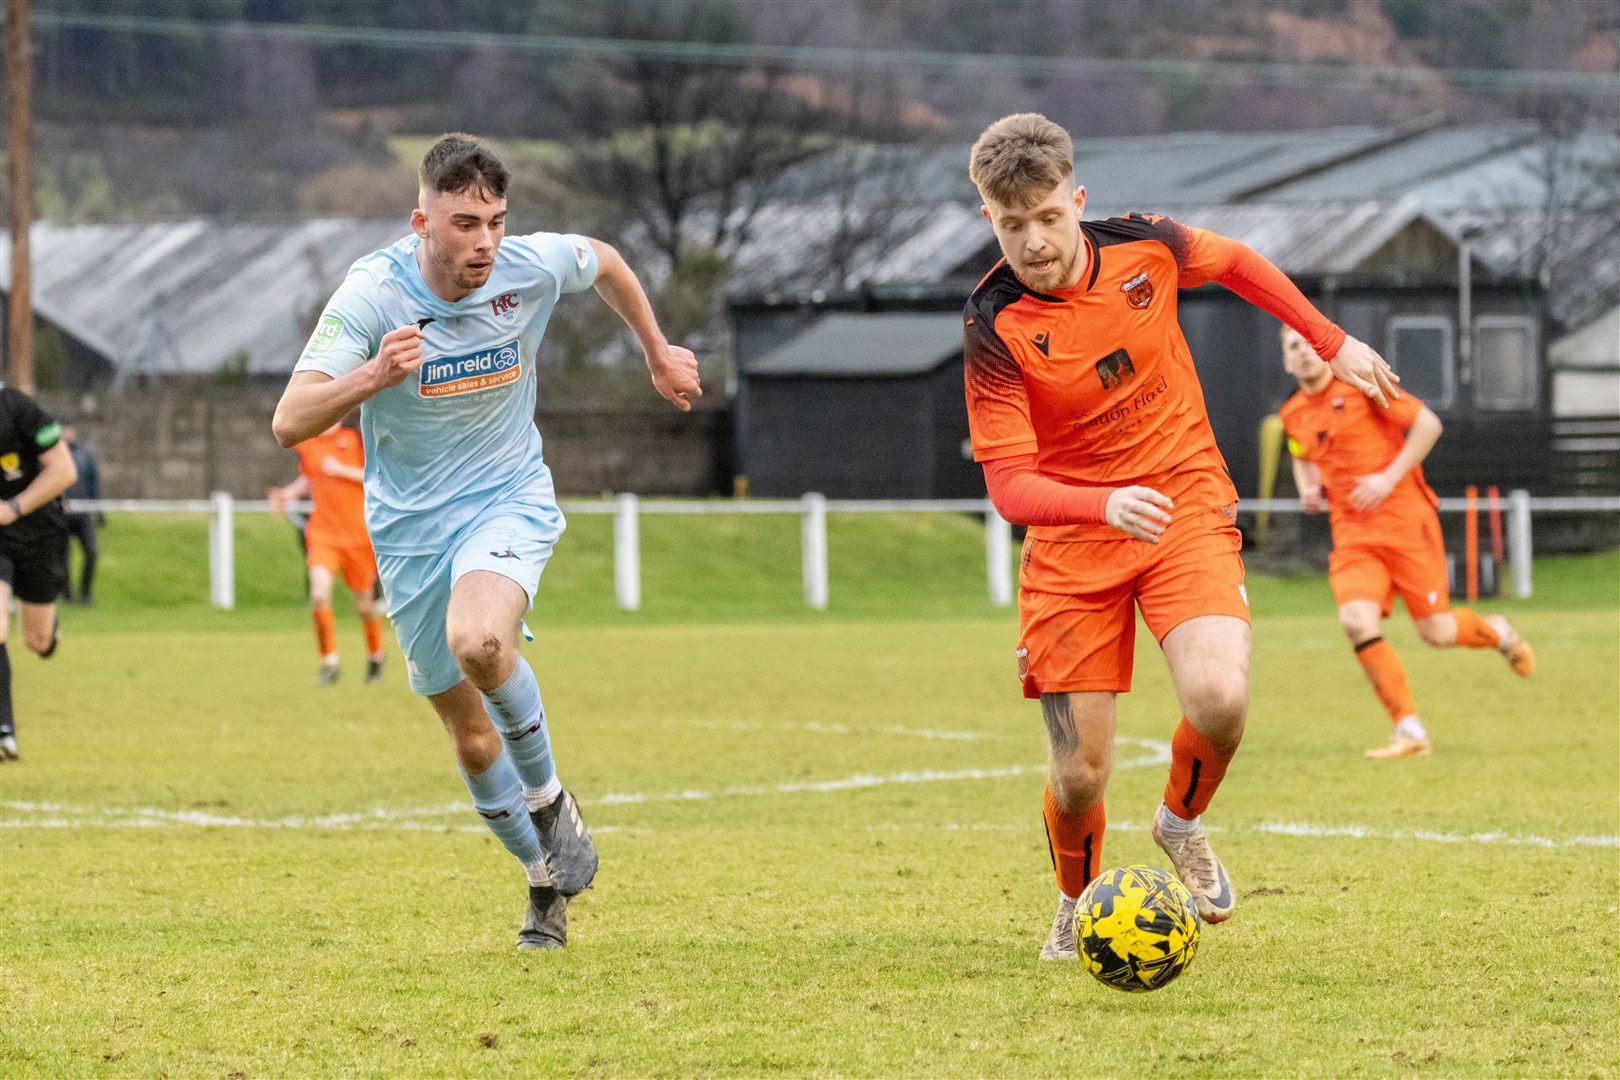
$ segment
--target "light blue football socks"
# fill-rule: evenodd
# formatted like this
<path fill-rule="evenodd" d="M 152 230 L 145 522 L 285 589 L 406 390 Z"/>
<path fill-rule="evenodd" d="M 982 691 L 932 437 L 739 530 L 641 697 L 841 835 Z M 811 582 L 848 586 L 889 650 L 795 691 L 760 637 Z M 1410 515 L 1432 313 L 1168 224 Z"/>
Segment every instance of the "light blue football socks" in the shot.
<path fill-rule="evenodd" d="M 524 866 L 533 884 L 547 881 L 543 854 L 522 795 L 521 783 L 509 754 L 504 751 L 487 770 L 477 774 L 461 773 L 472 796 L 473 805 L 488 828 Z"/>
<path fill-rule="evenodd" d="M 502 738 L 523 788 L 523 795 L 530 809 L 549 804 L 562 790 L 557 779 L 550 740 L 536 677 L 526 659 L 519 654 L 514 671 L 501 686 L 483 696 L 484 709 Z"/>

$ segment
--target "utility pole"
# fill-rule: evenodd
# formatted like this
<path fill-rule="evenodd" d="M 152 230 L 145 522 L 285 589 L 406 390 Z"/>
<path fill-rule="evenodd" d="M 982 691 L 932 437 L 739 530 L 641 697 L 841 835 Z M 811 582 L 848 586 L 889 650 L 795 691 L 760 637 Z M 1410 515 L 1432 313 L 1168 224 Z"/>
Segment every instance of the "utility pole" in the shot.
<path fill-rule="evenodd" d="M 8 106 L 7 177 L 10 194 L 11 256 L 11 286 L 8 305 L 7 346 L 8 384 L 30 394 L 34 388 L 33 318 L 31 292 L 30 230 L 33 214 L 33 182 L 31 160 L 31 59 L 28 19 L 28 0 L 6 0 L 6 73 Z"/>

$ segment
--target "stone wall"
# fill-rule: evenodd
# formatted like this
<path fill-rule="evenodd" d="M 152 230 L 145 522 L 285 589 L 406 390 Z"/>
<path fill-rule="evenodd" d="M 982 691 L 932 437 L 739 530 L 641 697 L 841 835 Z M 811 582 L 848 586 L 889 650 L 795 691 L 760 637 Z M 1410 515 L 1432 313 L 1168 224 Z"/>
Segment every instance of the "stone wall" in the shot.
<path fill-rule="evenodd" d="M 276 445 L 269 423 L 282 388 L 197 386 L 184 388 L 142 389 L 81 397 L 41 394 L 41 402 L 52 415 L 73 419 L 99 458 L 104 497 L 139 499 L 205 498 L 211 491 L 228 491 L 239 498 L 263 499 L 267 487 L 287 483 L 297 472 L 297 455 Z M 545 441 L 545 454 L 561 494 L 580 498 L 625 491 L 645 495 L 702 496 L 730 491 L 730 412 L 717 407 L 684 415 L 668 407 L 657 411 L 576 410 L 540 412 L 537 421 Z"/>

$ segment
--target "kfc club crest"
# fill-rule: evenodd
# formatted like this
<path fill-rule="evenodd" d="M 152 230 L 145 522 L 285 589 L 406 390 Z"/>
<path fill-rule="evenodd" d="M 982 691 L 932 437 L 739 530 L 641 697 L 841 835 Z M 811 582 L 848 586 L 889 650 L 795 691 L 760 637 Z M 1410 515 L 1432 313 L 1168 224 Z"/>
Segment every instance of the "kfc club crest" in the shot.
<path fill-rule="evenodd" d="M 508 324 L 516 323 L 520 308 L 520 298 L 518 292 L 508 292 L 490 301 L 490 306 L 492 313 L 498 321 Z"/>

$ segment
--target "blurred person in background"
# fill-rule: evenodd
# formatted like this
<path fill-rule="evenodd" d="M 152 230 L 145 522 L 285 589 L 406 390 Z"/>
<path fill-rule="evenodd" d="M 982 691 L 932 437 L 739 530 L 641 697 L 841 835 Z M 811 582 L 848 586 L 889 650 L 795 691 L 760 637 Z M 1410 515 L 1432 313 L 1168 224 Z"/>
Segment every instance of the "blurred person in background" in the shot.
<path fill-rule="evenodd" d="M 0 617 L 0 708 L 0 763 L 19 759 L 11 686 L 12 672 L 8 648 L 10 601 L 17 600 L 25 645 L 44 659 L 52 656 L 57 648 L 57 601 L 66 588 L 68 576 L 68 530 L 61 496 L 75 481 L 76 469 L 59 425 L 29 395 L 5 386 L 0 389 Z"/>
<path fill-rule="evenodd" d="M 548 233 L 505 237 L 509 173 L 488 145 L 469 136 L 451 133 L 436 141 L 419 166 L 418 207 L 411 213 L 411 236 L 356 262 L 324 311 L 276 410 L 272 430 L 289 447 L 322 432 L 358 405 L 366 453 L 366 518 L 411 687 L 429 700 L 451 738 L 457 766 L 484 823 L 521 865 L 528 881 L 528 904 L 517 947 L 536 950 L 566 946 L 566 904 L 594 880 L 599 858 L 575 800 L 559 781 L 537 679 L 518 647 L 520 632 L 545 566 L 565 526 L 535 423 L 537 350 L 555 305 L 566 294 L 594 288 L 636 335 L 657 392 L 685 412 L 701 393 L 694 354 L 667 342 L 635 273 L 613 247 L 585 236 Z"/>
<path fill-rule="evenodd" d="M 1483 618 L 1467 607 L 1451 608 L 1437 494 L 1423 480 L 1421 464 L 1441 436 L 1441 420 L 1410 393 L 1381 409 L 1341 382 L 1302 336 L 1286 325 L 1280 331 L 1285 369 L 1298 380 L 1299 389 L 1281 408 L 1296 484 L 1306 513 L 1329 512 L 1333 544 L 1328 575 L 1341 622 L 1362 668 L 1394 726 L 1388 744 L 1365 751 L 1368 758 L 1387 759 L 1429 755 L 1433 744 L 1418 712 L 1401 659 L 1381 633 L 1381 621 L 1390 616 L 1398 593 L 1422 640 L 1433 647 L 1493 648 L 1501 652 L 1514 672 L 1527 677 L 1534 671 L 1534 652 L 1501 614 Z"/>
<path fill-rule="evenodd" d="M 363 631 L 368 660 L 365 679 L 368 684 L 382 678 L 383 654 L 381 615 L 376 600 L 377 566 L 364 519 L 364 449 L 359 431 L 337 423 L 323 433 L 297 445 L 300 475 L 286 486 L 267 491 L 272 511 L 286 513 L 292 504 L 308 496 L 314 504 L 302 534 L 308 572 L 309 597 L 320 664 L 317 679 L 322 686 L 337 682 L 341 671 L 333 608 L 334 585 L 339 573 L 352 593 Z"/>
<path fill-rule="evenodd" d="M 76 511 L 65 514 L 69 536 L 79 544 L 81 565 L 77 590 L 69 580 L 65 594 L 66 603 L 90 606 L 93 602 L 93 590 L 98 554 L 97 530 L 105 519 L 99 511 Z M 77 472 L 77 478 L 65 493 L 66 500 L 97 500 L 102 497 L 98 463 L 89 443 L 79 438 L 74 422 L 67 421 L 62 424 L 62 440 L 67 446 Z"/>

